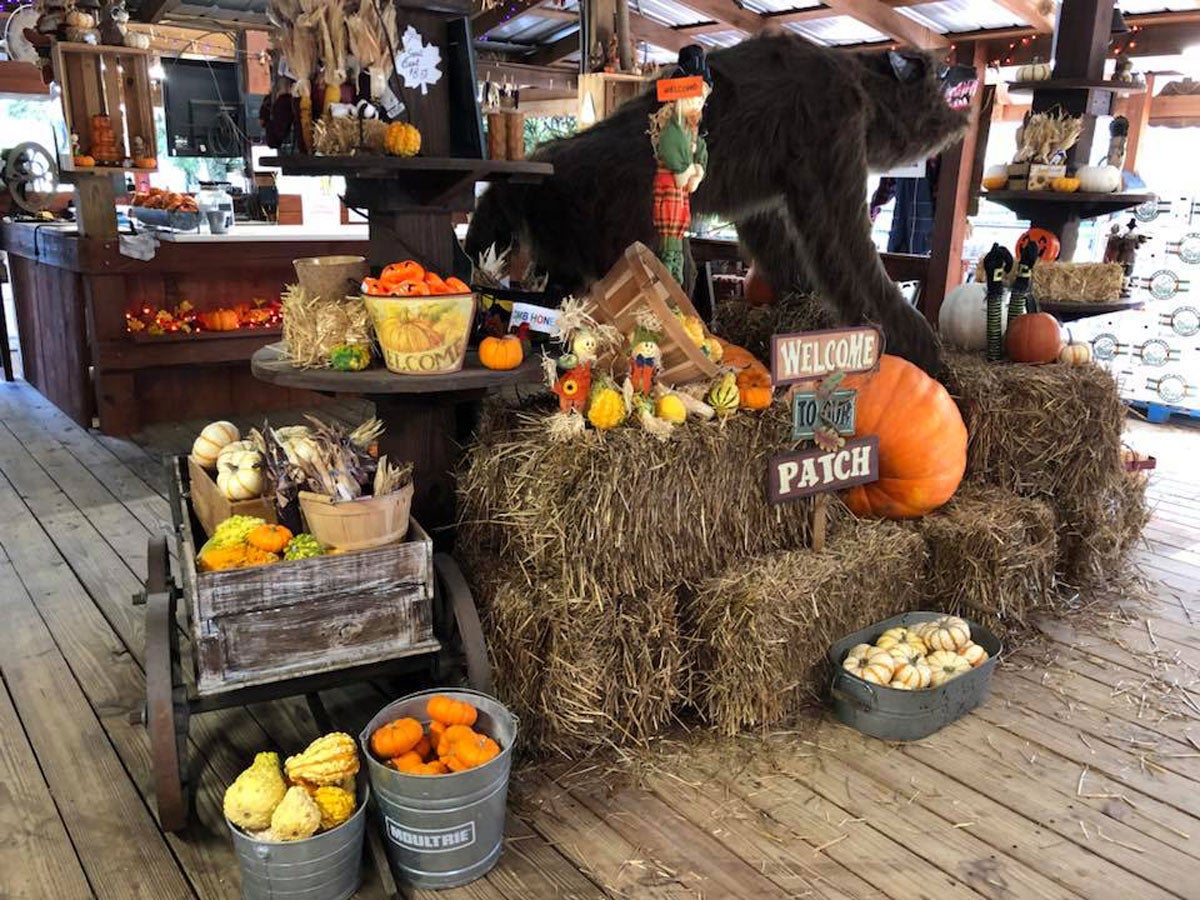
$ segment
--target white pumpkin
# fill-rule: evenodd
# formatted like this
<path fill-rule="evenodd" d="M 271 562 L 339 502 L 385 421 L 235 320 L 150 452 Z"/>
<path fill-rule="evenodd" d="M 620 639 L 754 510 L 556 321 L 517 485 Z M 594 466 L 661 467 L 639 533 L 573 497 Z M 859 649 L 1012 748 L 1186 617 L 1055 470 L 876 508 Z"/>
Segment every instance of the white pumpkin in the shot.
<path fill-rule="evenodd" d="M 944 342 L 958 348 L 977 351 L 986 349 L 987 312 L 986 285 L 972 282 L 958 286 L 947 294 L 939 310 L 939 331 Z M 1001 325 L 1002 333 L 1006 330 L 1007 320 L 1008 294 L 1001 300 Z"/>
<path fill-rule="evenodd" d="M 1016 80 L 1019 82 L 1026 82 L 1043 81 L 1048 80 L 1051 76 L 1051 66 L 1046 62 L 1035 61 L 1035 62 L 1018 67 L 1016 74 Z"/>
<path fill-rule="evenodd" d="M 1119 191 L 1122 187 L 1123 179 L 1121 170 L 1114 166 L 1105 165 L 1097 166 L 1081 166 L 1076 173 L 1080 183 L 1080 191 L 1094 193 L 1111 193 Z"/>
<path fill-rule="evenodd" d="M 192 455 L 201 466 L 210 469 L 215 467 L 221 450 L 230 443 L 239 440 L 240 434 L 237 428 L 233 423 L 223 420 L 211 423 L 204 428 L 193 444 Z"/>
<path fill-rule="evenodd" d="M 236 453 L 248 451 L 253 451 L 257 452 L 254 442 L 250 440 L 236 440 L 224 446 L 218 454 L 217 459 L 217 467 L 219 469 L 226 457 Z"/>
<path fill-rule="evenodd" d="M 246 500 L 261 496 L 263 491 L 262 461 L 261 456 L 256 450 L 237 452 L 225 455 L 219 468 L 217 480 L 218 490 L 228 499 L 235 501 Z"/>

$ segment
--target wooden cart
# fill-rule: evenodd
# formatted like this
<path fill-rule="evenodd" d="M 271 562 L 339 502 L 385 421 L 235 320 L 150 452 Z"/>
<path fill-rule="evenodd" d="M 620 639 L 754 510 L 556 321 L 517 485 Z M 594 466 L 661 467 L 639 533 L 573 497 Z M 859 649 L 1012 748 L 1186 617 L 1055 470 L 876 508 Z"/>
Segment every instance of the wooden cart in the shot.
<path fill-rule="evenodd" d="M 184 456 L 172 460 L 169 471 L 178 581 L 171 573 L 171 548 L 165 535 L 149 539 L 146 586 L 133 602 L 146 605 L 145 642 L 146 704 L 132 717 L 146 726 L 150 737 L 156 798 L 162 827 L 172 832 L 184 828 L 188 815 L 187 791 L 194 782 L 187 757 L 189 718 L 194 714 L 304 694 L 319 724 L 329 721 L 316 692 L 352 682 L 424 672 L 432 683 L 445 683 L 465 676 L 472 689 L 489 692 L 491 677 L 479 619 L 469 589 L 452 557 L 433 553 L 431 539 L 414 519 L 406 543 L 371 550 L 228 572 L 198 573 L 195 564 L 199 526 L 189 495 L 189 475 Z M 183 623 L 176 620 L 180 599 L 186 611 Z M 184 628 L 191 664 L 184 662 Z"/>

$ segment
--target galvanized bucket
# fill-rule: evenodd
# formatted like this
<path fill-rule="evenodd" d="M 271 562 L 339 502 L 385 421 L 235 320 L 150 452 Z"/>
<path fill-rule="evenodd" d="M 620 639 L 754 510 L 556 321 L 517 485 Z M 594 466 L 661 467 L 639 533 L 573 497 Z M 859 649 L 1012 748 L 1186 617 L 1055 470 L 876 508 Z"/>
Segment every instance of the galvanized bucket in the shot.
<path fill-rule="evenodd" d="M 365 811 L 371 792 L 365 780 L 359 777 L 357 791 L 358 805 L 351 817 L 342 825 L 304 840 L 280 842 L 254 839 L 226 820 L 231 833 L 240 868 L 243 900 L 347 900 L 354 895 L 361 883 L 361 861 L 366 819 Z"/>
<path fill-rule="evenodd" d="M 461 886 L 482 877 L 495 865 L 501 853 L 512 752 L 517 736 L 517 719 L 500 702 L 484 694 L 468 690 L 430 690 L 407 696 L 386 706 L 370 721 L 360 736 L 361 750 L 376 799 L 389 858 L 397 874 L 415 887 L 437 889 Z M 376 760 L 370 752 L 369 737 L 379 726 L 398 718 L 413 717 L 427 724 L 426 705 L 429 698 L 438 693 L 473 704 L 479 711 L 475 729 L 494 738 L 502 748 L 499 756 L 481 766 L 454 774 L 427 776 L 404 774 Z"/>

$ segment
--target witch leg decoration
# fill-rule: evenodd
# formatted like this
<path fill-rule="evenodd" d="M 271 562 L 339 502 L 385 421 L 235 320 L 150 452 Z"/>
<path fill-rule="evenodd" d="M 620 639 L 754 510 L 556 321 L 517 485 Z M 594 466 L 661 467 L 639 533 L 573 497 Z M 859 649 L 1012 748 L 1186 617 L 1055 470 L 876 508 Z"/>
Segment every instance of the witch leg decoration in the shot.
<path fill-rule="evenodd" d="M 1013 255 L 1006 249 L 996 242 L 983 259 L 987 282 L 986 293 L 987 315 L 987 360 L 997 361 L 1003 358 L 1003 347 L 1001 319 L 1006 277 L 1013 265 Z"/>
<path fill-rule="evenodd" d="M 1032 270 L 1039 258 L 1039 248 L 1035 242 L 1029 241 L 1022 247 L 1017 265 L 1017 275 L 1011 287 L 1007 323 L 1010 328 L 1014 319 L 1028 311 L 1032 297 Z"/>

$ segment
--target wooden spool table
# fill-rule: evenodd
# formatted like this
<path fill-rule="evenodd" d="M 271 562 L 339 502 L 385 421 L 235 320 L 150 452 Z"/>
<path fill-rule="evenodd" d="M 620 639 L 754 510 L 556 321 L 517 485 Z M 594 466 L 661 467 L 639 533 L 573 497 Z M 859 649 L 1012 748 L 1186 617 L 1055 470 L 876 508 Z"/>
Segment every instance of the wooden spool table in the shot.
<path fill-rule="evenodd" d="M 449 535 L 444 530 L 455 522 L 455 468 L 477 422 L 481 402 L 488 392 L 515 385 L 539 383 L 543 377 L 540 361 L 531 355 L 517 370 L 497 371 L 482 367 L 474 350 L 469 353 L 462 369 L 456 373 L 422 376 L 398 375 L 379 367 L 357 372 L 294 368 L 277 343 L 257 350 L 251 362 L 253 376 L 272 384 L 333 394 L 358 394 L 374 402 L 377 416 L 386 428 L 380 439 L 380 453 L 398 462 L 411 461 L 414 465 L 413 515 L 430 529 L 439 548 L 450 546 Z"/>

